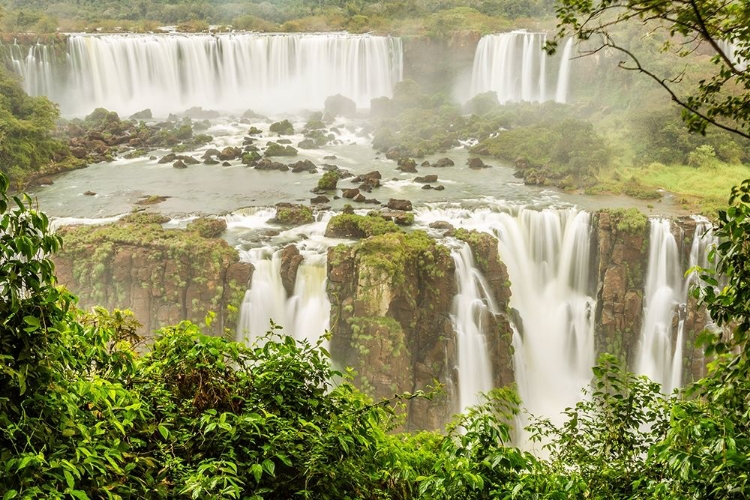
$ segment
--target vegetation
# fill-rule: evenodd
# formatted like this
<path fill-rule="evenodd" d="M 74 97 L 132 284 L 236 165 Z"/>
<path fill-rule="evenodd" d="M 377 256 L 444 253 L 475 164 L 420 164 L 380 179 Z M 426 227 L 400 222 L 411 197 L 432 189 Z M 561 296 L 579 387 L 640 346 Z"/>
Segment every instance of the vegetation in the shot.
<path fill-rule="evenodd" d="M 50 254 L 60 248 L 61 238 L 48 233 L 48 218 L 32 209 L 29 198 L 8 199 L 6 178 L 0 174 L 0 208 L 3 212 L 0 252 L 0 311 L 5 319 L 0 326 L 0 493 L 5 498 L 291 498 L 568 498 L 744 498 L 750 491 L 747 482 L 749 435 L 746 400 L 750 395 L 750 355 L 747 348 L 750 314 L 746 265 L 750 232 L 750 180 L 734 190 L 730 208 L 720 214 L 718 232 L 723 242 L 713 254 L 727 285 L 718 290 L 715 276 L 702 272 L 706 285 L 695 292 L 719 326 L 732 326 L 732 336 L 704 333 L 700 339 L 712 361 L 708 376 L 686 389 L 686 397 L 663 397 L 654 383 L 624 372 L 613 357 L 602 357 L 595 369 L 590 396 L 567 411 L 568 420 L 560 427 L 538 420 L 527 430 L 548 449 L 546 458 L 535 457 L 510 445 L 519 400 L 508 390 L 494 390 L 485 402 L 457 418 L 445 435 L 390 433 L 398 423 L 390 400 L 374 403 L 355 389 L 332 370 L 320 343 L 313 345 L 271 332 L 260 345 L 246 346 L 202 334 L 199 326 L 186 322 L 160 330 L 150 352 L 140 356 L 135 350 L 137 324 L 127 312 L 78 312 L 73 296 L 56 286 Z M 391 268 L 380 246 L 418 252 L 434 243 L 423 233 L 387 233 L 366 241 L 357 252 L 373 267 Z"/>
<path fill-rule="evenodd" d="M 35 175 L 51 173 L 81 166 L 80 162 L 71 156 L 69 149 L 62 141 L 54 137 L 53 133 L 59 113 L 57 106 L 44 97 L 30 97 L 23 90 L 18 79 L 0 67 L 0 169 L 15 185 L 21 185 Z"/>

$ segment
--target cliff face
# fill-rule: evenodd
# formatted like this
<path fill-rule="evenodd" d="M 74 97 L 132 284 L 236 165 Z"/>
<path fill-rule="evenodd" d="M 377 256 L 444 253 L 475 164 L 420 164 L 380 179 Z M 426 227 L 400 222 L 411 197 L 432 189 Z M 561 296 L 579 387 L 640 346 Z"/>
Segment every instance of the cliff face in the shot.
<path fill-rule="evenodd" d="M 628 366 L 634 366 L 634 358 L 641 329 L 643 306 L 643 294 L 644 278 L 648 263 L 648 241 L 649 231 L 647 218 L 636 211 L 605 211 L 596 212 L 593 220 L 596 237 L 598 256 L 595 266 L 597 281 L 596 340 L 597 352 L 614 354 L 625 360 Z"/>
<path fill-rule="evenodd" d="M 364 239 L 352 246 L 339 246 L 329 250 L 328 269 L 328 290 L 332 305 L 331 320 L 332 337 L 331 353 L 335 361 L 343 366 L 351 366 L 358 372 L 355 382 L 375 398 L 390 397 L 399 392 L 425 390 L 440 381 L 446 392 L 430 401 L 419 399 L 410 402 L 407 427 L 413 429 L 440 429 L 457 410 L 456 340 L 450 313 L 456 291 L 455 266 L 449 250 L 420 231 L 411 233 L 389 233 Z M 471 232 L 463 235 L 470 244 L 490 285 L 501 310 L 506 311 L 509 296 L 507 272 L 497 256 L 497 242 L 492 236 Z M 496 384 L 500 386 L 512 382 L 511 350 L 510 345 L 511 332 L 507 318 L 502 314 L 484 319 L 488 325 L 488 344 L 491 351 Z"/>
<path fill-rule="evenodd" d="M 253 271 L 251 264 L 239 262 L 237 252 L 221 239 L 203 237 L 200 226 L 193 230 L 163 230 L 159 217 L 137 215 L 128 217 L 114 224 L 102 226 L 83 226 L 64 228 L 60 231 L 64 240 L 63 250 L 54 257 L 59 281 L 79 297 L 79 304 L 84 307 L 99 305 L 108 308 L 131 309 L 142 324 L 140 334 L 148 334 L 162 326 L 176 323 L 187 319 L 202 324 L 208 311 L 216 312 L 216 317 L 209 330 L 212 334 L 222 334 L 225 328 L 234 328 L 239 307 Z"/>

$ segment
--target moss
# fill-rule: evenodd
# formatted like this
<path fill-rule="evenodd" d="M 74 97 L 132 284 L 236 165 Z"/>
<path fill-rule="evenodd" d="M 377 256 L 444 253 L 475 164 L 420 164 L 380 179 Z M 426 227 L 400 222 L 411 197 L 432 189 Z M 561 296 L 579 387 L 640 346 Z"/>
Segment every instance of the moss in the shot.
<path fill-rule="evenodd" d="M 317 186 L 317 190 L 335 190 L 337 187 L 337 183 L 339 179 L 338 173 L 334 171 L 327 171 L 319 180 Z"/>
<path fill-rule="evenodd" d="M 286 146 L 279 144 L 275 142 L 269 142 L 266 149 L 265 154 L 266 157 L 279 156 L 295 156 L 298 154 L 298 150 L 291 146 Z"/>
<path fill-rule="evenodd" d="M 383 218 L 378 215 L 371 215 L 363 216 L 355 214 L 339 214 L 330 219 L 325 232 L 326 237 L 355 238 L 363 238 L 395 232 L 402 232 L 402 230 L 394 223 Z"/>
<path fill-rule="evenodd" d="M 629 208 L 627 209 L 612 209 L 606 210 L 610 215 L 613 226 L 619 231 L 635 234 L 639 233 L 645 230 L 648 225 L 648 218 L 637 209 L 635 208 Z"/>
<path fill-rule="evenodd" d="M 294 135 L 294 130 L 293 126 L 289 120 L 283 120 L 283 121 L 272 123 L 269 130 L 280 135 Z"/>
<path fill-rule="evenodd" d="M 302 205 L 278 204 L 275 219 L 276 222 L 281 224 L 296 225 L 308 224 L 314 222 L 314 217 L 312 211 L 309 207 Z"/>
<path fill-rule="evenodd" d="M 398 232 L 392 232 L 370 237 L 360 242 L 355 248 L 355 252 L 360 265 L 360 272 L 370 270 L 376 270 L 384 272 L 390 278 L 392 285 L 399 286 L 405 282 L 404 271 L 408 262 L 414 262 L 419 263 L 424 257 L 424 253 L 437 246 L 435 241 L 423 231 L 415 231 L 410 233 Z M 428 266 L 423 269 L 429 274 L 436 274 Z M 426 257 L 430 259 L 435 257 Z"/>

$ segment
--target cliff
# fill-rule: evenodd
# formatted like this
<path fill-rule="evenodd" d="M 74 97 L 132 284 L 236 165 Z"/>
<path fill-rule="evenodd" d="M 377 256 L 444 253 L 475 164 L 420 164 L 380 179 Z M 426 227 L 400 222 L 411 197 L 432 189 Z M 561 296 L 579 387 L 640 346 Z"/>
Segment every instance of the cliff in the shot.
<path fill-rule="evenodd" d="M 108 308 L 131 309 L 142 324 L 140 333 L 148 334 L 161 326 L 173 324 L 186 319 L 202 324 L 208 312 L 216 312 L 216 317 L 209 330 L 211 334 L 222 334 L 225 328 L 234 329 L 239 308 L 253 271 L 251 264 L 239 262 L 237 251 L 217 236 L 217 227 L 222 221 L 211 221 L 207 224 L 195 223 L 187 229 L 163 229 L 161 216 L 146 214 L 134 214 L 110 225 L 66 227 L 60 230 L 64 242 L 62 251 L 54 257 L 59 281 L 79 297 L 79 304 L 84 307 L 99 305 Z"/>

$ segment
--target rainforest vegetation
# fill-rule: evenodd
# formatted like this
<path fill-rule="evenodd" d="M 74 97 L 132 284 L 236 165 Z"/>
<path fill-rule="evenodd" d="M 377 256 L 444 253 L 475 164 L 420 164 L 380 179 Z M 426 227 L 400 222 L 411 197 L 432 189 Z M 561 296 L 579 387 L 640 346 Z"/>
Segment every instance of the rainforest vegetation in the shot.
<path fill-rule="evenodd" d="M 322 339 L 317 345 L 293 339 L 272 324 L 262 342 L 249 346 L 206 334 L 215 318 L 208 313 L 203 324 L 184 322 L 158 330 L 148 347 L 137 334 L 138 323 L 129 311 L 77 308 L 77 298 L 58 284 L 51 258 L 66 243 L 28 196 L 11 194 L 12 185 L 30 176 L 82 165 L 70 148 L 70 134 L 127 130 L 145 140 L 155 137 L 178 153 L 183 142 L 210 140 L 193 134 L 193 121 L 160 132 L 99 109 L 84 120 L 60 123 L 57 107 L 46 99 L 26 96 L 16 77 L 0 71 L 0 497 L 4 499 L 192 498 L 429 499 L 742 499 L 750 495 L 750 268 L 750 180 L 735 187 L 716 215 L 716 233 L 721 242 L 711 255 L 716 271 L 701 270 L 701 285 L 692 292 L 724 333 L 704 332 L 699 341 L 709 363 L 707 376 L 666 397 L 656 383 L 629 373 L 614 356 L 603 355 L 595 366 L 587 399 L 566 410 L 563 425 L 523 414 L 513 388 L 495 389 L 478 405 L 457 416 L 443 432 L 404 433 L 404 408 L 410 400 L 437 397 L 441 388 L 418 390 L 376 402 L 354 387 L 352 370 L 334 370 Z M 635 78 L 602 104 L 500 106 L 492 95 L 480 96 L 462 107 L 443 94 L 424 93 L 416 82 L 404 81 L 372 114 L 374 148 L 415 158 L 471 139 L 475 152 L 508 162 L 566 189 L 618 192 L 649 198 L 662 186 L 686 195 L 700 196 L 716 206 L 747 173 L 748 74 L 714 55 L 690 54 L 693 71 L 675 93 L 682 106 L 666 105 L 663 86 Z M 556 8 L 549 2 L 346 2 L 120 2 L 101 0 L 56 3 L 5 0 L 1 21 L 5 30 L 44 32 L 101 27 L 150 30 L 163 23 L 184 23 L 185 30 L 204 30 L 210 22 L 250 29 L 314 30 L 321 26 L 350 30 L 389 29 L 436 35 L 461 27 L 489 31 L 519 18 L 552 16 Z M 678 34 L 736 35 L 747 56 L 747 5 L 733 2 L 725 24 L 667 28 Z M 592 13 L 588 2 L 566 0 L 557 11 L 573 36 L 591 37 L 574 18 Z M 671 17 L 652 2 L 623 3 L 626 12 Z M 716 16 L 720 4 L 709 0 L 687 3 Z M 517 448 L 520 422 L 528 422 L 529 443 Z M 354 220 L 357 231 L 377 233 L 383 229 Z M 595 86 L 604 94 L 616 78 L 609 74 Z M 660 56 L 642 56 L 638 63 L 664 64 Z M 744 31 L 737 31 L 736 19 L 744 19 Z"/>

